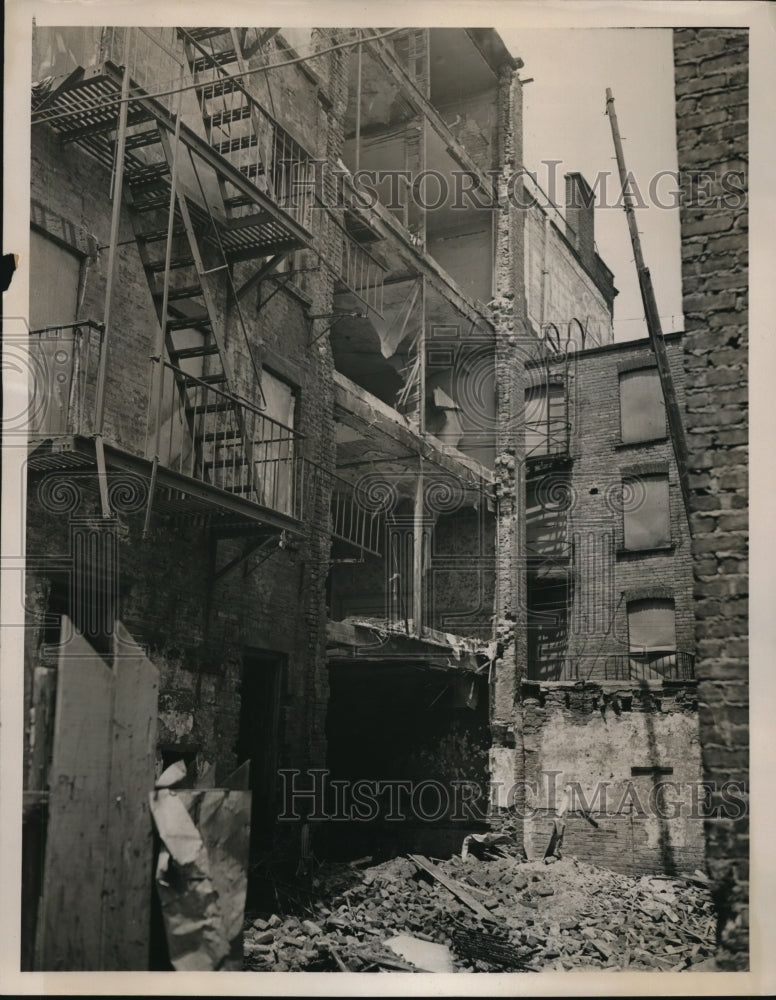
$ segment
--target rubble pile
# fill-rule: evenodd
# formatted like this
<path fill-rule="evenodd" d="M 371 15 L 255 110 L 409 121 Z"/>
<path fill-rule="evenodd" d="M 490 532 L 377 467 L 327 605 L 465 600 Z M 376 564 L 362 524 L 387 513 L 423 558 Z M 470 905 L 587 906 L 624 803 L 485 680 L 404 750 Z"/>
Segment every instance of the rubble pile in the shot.
<path fill-rule="evenodd" d="M 486 859 L 454 857 L 442 863 L 411 855 L 361 870 L 351 865 L 322 865 L 317 871 L 307 913 L 269 914 L 250 920 L 245 930 L 245 968 L 268 971 L 365 971 L 390 970 L 425 971 L 422 957 L 411 962 L 385 943 L 398 934 L 449 948 L 454 971 L 527 971 L 599 968 L 679 971 L 706 961 L 713 953 L 713 910 L 705 876 L 698 871 L 694 876 L 628 876 L 567 858 L 526 861 L 510 855 Z"/>

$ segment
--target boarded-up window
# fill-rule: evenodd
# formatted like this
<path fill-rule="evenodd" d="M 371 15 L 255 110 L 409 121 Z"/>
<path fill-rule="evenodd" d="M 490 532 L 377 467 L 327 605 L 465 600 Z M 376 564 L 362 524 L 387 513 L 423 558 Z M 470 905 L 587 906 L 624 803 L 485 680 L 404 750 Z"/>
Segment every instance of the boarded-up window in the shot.
<path fill-rule="evenodd" d="M 627 477 L 623 479 L 624 537 L 624 549 L 634 550 L 658 548 L 670 545 L 669 489 L 667 475 L 652 475 L 637 477 Z"/>
<path fill-rule="evenodd" d="M 567 426 L 564 384 L 551 383 L 532 387 L 526 390 L 525 401 L 525 447 L 527 456 L 554 454 L 564 454 L 567 449 Z"/>
<path fill-rule="evenodd" d="M 30 329 L 36 330 L 52 326 L 65 326 L 75 323 L 81 258 L 52 240 L 33 230 L 30 235 Z"/>
<path fill-rule="evenodd" d="M 623 443 L 630 443 L 666 437 L 666 421 L 663 397 L 657 369 L 652 367 L 633 371 L 623 372 L 620 376 L 620 399 L 621 435 Z"/>
<path fill-rule="evenodd" d="M 675 621 L 674 601 L 671 599 L 653 598 L 629 602 L 627 607 L 629 636 L 629 644 L 631 652 L 672 651 L 676 649 Z"/>

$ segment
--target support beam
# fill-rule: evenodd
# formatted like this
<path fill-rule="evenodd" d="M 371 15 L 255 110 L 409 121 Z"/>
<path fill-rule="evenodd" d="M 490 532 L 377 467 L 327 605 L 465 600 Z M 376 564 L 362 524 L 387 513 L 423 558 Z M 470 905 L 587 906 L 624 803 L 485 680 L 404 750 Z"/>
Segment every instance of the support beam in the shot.
<path fill-rule="evenodd" d="M 412 613 L 414 625 L 414 633 L 420 639 L 423 634 L 423 614 L 424 608 L 423 579 L 424 535 L 424 482 L 423 463 L 421 458 L 419 465 L 416 483 L 414 506 L 413 531 L 413 602 Z"/>
<path fill-rule="evenodd" d="M 250 278 L 246 280 L 236 292 L 236 296 L 237 300 L 242 300 L 246 294 L 258 285 L 275 270 L 286 257 L 289 251 L 284 251 L 274 255 L 264 262 Z"/>

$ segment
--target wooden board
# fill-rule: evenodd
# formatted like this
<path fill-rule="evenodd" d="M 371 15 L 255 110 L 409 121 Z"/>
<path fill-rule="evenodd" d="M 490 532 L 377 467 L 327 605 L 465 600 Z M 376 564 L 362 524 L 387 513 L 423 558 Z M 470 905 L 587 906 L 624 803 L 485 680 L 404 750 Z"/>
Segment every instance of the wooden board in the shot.
<path fill-rule="evenodd" d="M 54 734 L 54 748 L 50 777 L 49 818 L 46 843 L 39 968 L 45 971 L 98 969 L 100 965 L 102 875 L 105 859 L 109 762 L 107 750 L 110 734 L 112 677 L 110 669 L 85 640 L 72 629 L 67 617 L 63 617 L 62 634 L 72 636 L 60 651 Z"/>
<path fill-rule="evenodd" d="M 27 788 L 31 790 L 42 790 L 48 787 L 48 766 L 52 747 L 55 710 L 56 672 L 53 668 L 35 667 L 33 675 L 33 684 L 31 709 L 34 721 L 30 735 L 30 757 Z"/>
<path fill-rule="evenodd" d="M 453 879 L 448 877 L 444 872 L 422 855 L 409 854 L 409 858 L 421 869 L 429 874 L 484 921 L 495 921 L 493 915 L 465 889 Z"/>
<path fill-rule="evenodd" d="M 153 787 L 159 678 L 157 670 L 121 624 L 116 624 L 112 711 L 112 735 L 107 847 L 103 884 L 102 969 L 146 971 L 149 962 L 153 837 L 148 795 Z"/>
<path fill-rule="evenodd" d="M 149 962 L 153 843 L 148 794 L 153 786 L 159 673 L 118 622 L 112 670 L 64 617 L 62 635 L 70 637 L 60 648 L 52 765 L 50 772 L 49 817 L 41 909 L 41 936 L 36 967 L 42 970 L 147 970 Z"/>

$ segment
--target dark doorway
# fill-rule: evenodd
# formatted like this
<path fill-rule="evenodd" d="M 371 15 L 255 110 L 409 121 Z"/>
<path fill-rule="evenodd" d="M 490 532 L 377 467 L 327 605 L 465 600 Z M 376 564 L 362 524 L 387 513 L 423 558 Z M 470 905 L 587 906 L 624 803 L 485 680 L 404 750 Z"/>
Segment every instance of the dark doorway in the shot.
<path fill-rule="evenodd" d="M 243 666 L 240 725 L 237 750 L 238 762 L 250 761 L 250 788 L 252 792 L 251 835 L 251 857 L 253 861 L 261 853 L 271 848 L 276 811 L 277 755 L 281 682 L 286 659 L 283 654 L 257 650 L 248 650 L 244 653 Z"/>

